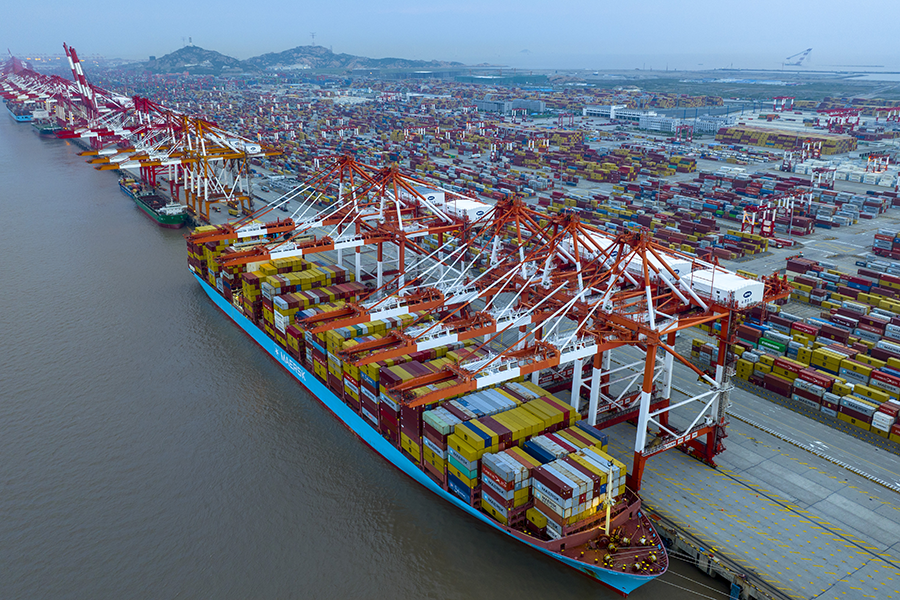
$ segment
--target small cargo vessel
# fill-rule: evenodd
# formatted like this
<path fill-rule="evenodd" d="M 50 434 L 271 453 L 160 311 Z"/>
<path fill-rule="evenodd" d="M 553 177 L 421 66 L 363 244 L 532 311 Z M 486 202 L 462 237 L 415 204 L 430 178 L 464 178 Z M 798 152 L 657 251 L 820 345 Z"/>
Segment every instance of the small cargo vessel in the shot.
<path fill-rule="evenodd" d="M 304 319 L 337 309 L 365 294 L 366 290 L 344 267 L 303 258 L 283 258 L 252 265 L 252 270 L 220 268 L 214 258 L 227 249 L 227 242 L 195 243 L 188 237 L 188 261 L 191 272 L 211 301 L 295 378 L 358 437 L 398 469 L 472 517 L 577 570 L 623 596 L 667 571 L 668 554 L 650 519 L 642 512 L 640 496 L 625 486 L 626 466 L 608 453 L 608 439 L 601 429 L 590 425 L 576 409 L 533 382 L 522 378 L 429 405 L 411 406 L 390 390 L 396 383 L 479 355 L 476 345 L 460 342 L 360 366 L 341 358 L 348 348 L 385 335 L 415 319 L 431 318 L 425 313 L 397 316 L 316 333 L 304 326 Z"/>
<path fill-rule="evenodd" d="M 31 121 L 31 125 L 34 132 L 42 138 L 53 139 L 57 139 L 57 133 L 63 129 L 60 126 L 54 122 L 48 119 L 36 119 Z"/>
<path fill-rule="evenodd" d="M 119 187 L 148 217 L 152 219 L 161 227 L 177 229 L 183 227 L 187 220 L 187 214 L 184 206 L 177 202 L 170 201 L 156 193 L 151 189 L 146 189 L 144 185 L 128 177 L 124 177 L 119 180 Z"/>

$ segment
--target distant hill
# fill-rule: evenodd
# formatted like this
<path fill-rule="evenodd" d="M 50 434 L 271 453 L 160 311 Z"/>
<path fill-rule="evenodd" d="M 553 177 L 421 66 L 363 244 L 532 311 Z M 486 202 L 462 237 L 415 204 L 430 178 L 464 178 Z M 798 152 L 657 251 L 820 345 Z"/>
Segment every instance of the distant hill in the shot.
<path fill-rule="evenodd" d="M 159 74 L 181 73 L 186 72 L 197 75 L 220 75 L 224 73 L 256 72 L 265 71 L 288 71 L 306 69 L 429 69 L 463 65 L 457 62 L 411 60 L 398 58 L 385 58 L 375 59 L 345 54 L 335 54 L 330 50 L 321 46 L 301 46 L 278 53 L 267 53 L 244 61 L 213 51 L 190 45 L 153 60 L 125 65 L 118 68 L 129 70 L 137 69 Z"/>
<path fill-rule="evenodd" d="M 180 73 L 185 72 L 198 75 L 220 75 L 224 72 L 242 72 L 253 68 L 238 59 L 217 52 L 190 45 L 154 60 L 125 66 L 126 69 L 140 69 L 159 74 Z"/>
<path fill-rule="evenodd" d="M 413 60 L 398 58 L 384 58 L 376 59 L 345 54 L 335 54 L 330 50 L 321 46 L 299 46 L 294 48 L 277 53 L 269 53 L 249 59 L 245 62 L 261 70 L 329 69 L 376 69 L 437 68 L 455 66 L 461 66 L 462 63 L 454 62 Z"/>

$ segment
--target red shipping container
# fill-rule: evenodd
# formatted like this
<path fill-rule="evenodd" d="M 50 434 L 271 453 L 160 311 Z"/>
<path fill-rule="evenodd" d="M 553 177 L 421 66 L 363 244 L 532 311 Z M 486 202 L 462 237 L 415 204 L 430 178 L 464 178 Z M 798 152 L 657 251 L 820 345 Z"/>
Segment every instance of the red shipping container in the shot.
<path fill-rule="evenodd" d="M 572 498 L 572 491 L 570 487 L 558 479 L 548 471 L 548 469 L 543 466 L 535 469 L 533 473 L 533 478 L 537 481 L 546 486 L 552 491 L 564 499 L 568 499 Z"/>
<path fill-rule="evenodd" d="M 482 464 L 482 476 L 490 479 L 499 487 L 507 491 L 512 491 L 515 487 L 515 481 L 511 481 L 509 482 L 505 481 L 496 474 L 486 465 Z"/>
<path fill-rule="evenodd" d="M 881 382 L 900 387 L 900 378 L 877 370 L 872 372 L 870 378 Z"/>
<path fill-rule="evenodd" d="M 820 330 L 818 337 L 840 342 L 845 344 L 849 338 L 849 332 L 833 326 L 823 325 Z"/>
<path fill-rule="evenodd" d="M 831 410 L 838 411 L 840 407 L 838 403 L 832 402 L 829 401 L 823 398 L 821 400 L 821 404 L 822 406 Z"/>
<path fill-rule="evenodd" d="M 874 358 L 883 362 L 887 362 L 888 358 L 895 358 L 900 359 L 900 354 L 895 353 L 876 347 L 872 347 L 870 351 L 869 355 Z"/>
<path fill-rule="evenodd" d="M 872 417 L 859 412 L 847 406 L 841 405 L 838 411 L 857 420 L 867 423 L 871 425 Z"/>
<path fill-rule="evenodd" d="M 792 393 L 800 397 L 813 402 L 820 404 L 823 398 L 813 395 L 809 390 L 805 390 L 800 388 L 794 387 Z"/>
<path fill-rule="evenodd" d="M 399 425 L 397 412 L 393 411 L 386 403 L 379 403 L 379 420 L 382 425 L 387 425 L 389 429 L 397 430 Z"/>
<path fill-rule="evenodd" d="M 564 449 L 571 453 L 575 452 L 579 449 L 569 441 L 559 436 L 553 434 L 546 434 L 547 439 L 556 443 Z"/>
<path fill-rule="evenodd" d="M 448 435 L 442 435 L 440 432 L 427 422 L 423 422 L 423 435 L 427 437 L 437 444 L 439 447 L 446 448 L 446 444 Z"/>
<path fill-rule="evenodd" d="M 893 401 L 883 403 L 878 409 L 877 412 L 881 412 L 888 415 L 896 417 L 900 414 L 900 403 Z"/>
<path fill-rule="evenodd" d="M 774 365 L 787 371 L 798 374 L 802 372 L 806 367 L 801 364 L 798 364 L 782 357 L 775 358 Z"/>
<path fill-rule="evenodd" d="M 510 444 L 512 441 L 512 432 L 505 426 L 488 416 L 480 419 L 478 422 L 486 426 L 493 432 L 497 434 L 499 439 L 500 444 Z"/>
<path fill-rule="evenodd" d="M 812 335 L 817 335 L 820 328 L 807 324 L 798 322 L 794 322 L 791 326 L 791 329 L 798 332 L 807 334 Z"/>
<path fill-rule="evenodd" d="M 379 415 L 379 405 L 373 400 L 364 394 L 360 396 L 361 406 L 367 409 L 372 416 L 377 420 Z"/>
<path fill-rule="evenodd" d="M 440 471 L 430 463 L 428 461 L 424 461 L 423 463 L 426 471 L 436 479 L 440 484 L 444 484 L 446 480 L 446 474 Z"/>
<path fill-rule="evenodd" d="M 779 394 L 783 396 L 790 396 L 792 385 L 792 381 L 774 374 L 770 373 L 763 376 L 763 387 L 771 391 Z"/>
<path fill-rule="evenodd" d="M 798 377 L 800 379 L 829 390 L 833 384 L 835 379 L 819 372 L 811 368 L 806 368 L 801 371 Z"/>
<path fill-rule="evenodd" d="M 400 410 L 400 420 L 401 430 L 410 437 L 417 438 L 421 438 L 422 428 L 422 412 L 424 407 L 420 406 L 415 408 L 411 408 L 405 405 L 401 405 Z"/>

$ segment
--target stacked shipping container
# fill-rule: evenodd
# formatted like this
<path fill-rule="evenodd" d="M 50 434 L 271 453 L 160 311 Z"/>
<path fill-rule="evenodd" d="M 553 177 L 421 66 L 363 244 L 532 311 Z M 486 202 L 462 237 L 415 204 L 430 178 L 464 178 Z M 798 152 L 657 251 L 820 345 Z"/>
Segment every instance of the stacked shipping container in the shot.
<path fill-rule="evenodd" d="M 751 318 L 738 327 L 735 352 L 739 357 L 736 368 L 738 377 L 880 436 L 900 442 L 900 423 L 896 423 L 900 405 L 900 300 L 900 276 L 862 267 L 856 276 L 840 272 L 826 264 L 796 257 L 788 260 L 787 270 L 792 273 L 793 299 L 825 308 L 820 317 L 802 318 L 784 312 L 768 315 L 763 323 Z M 695 350 L 698 358 L 704 354 L 701 343 Z"/>

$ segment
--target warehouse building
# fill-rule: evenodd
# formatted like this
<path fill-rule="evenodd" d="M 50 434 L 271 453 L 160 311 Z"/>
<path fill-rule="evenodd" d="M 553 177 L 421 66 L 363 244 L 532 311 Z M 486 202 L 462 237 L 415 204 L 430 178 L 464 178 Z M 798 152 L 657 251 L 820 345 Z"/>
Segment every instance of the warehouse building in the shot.
<path fill-rule="evenodd" d="M 513 109 L 524 109 L 529 112 L 534 113 L 544 113 L 546 110 L 546 103 L 541 100 L 518 99 L 508 100 L 493 100 L 492 95 L 486 95 L 484 99 L 479 100 L 475 100 L 474 104 L 479 112 L 488 112 L 497 113 L 503 115 L 511 113 Z"/>
<path fill-rule="evenodd" d="M 716 133 L 721 127 L 729 127 L 735 125 L 737 121 L 736 117 L 732 116 L 712 115 L 704 115 L 696 118 L 692 123 L 695 133 Z"/>
<path fill-rule="evenodd" d="M 583 116 L 607 118 L 615 118 L 616 111 L 628 108 L 624 105 L 605 105 L 599 106 L 593 105 L 595 106 L 585 106 L 583 110 Z"/>
<path fill-rule="evenodd" d="M 583 116 L 601 117 L 606 118 L 633 123 L 640 126 L 641 119 L 645 117 L 656 117 L 657 113 L 653 111 L 648 111 L 628 108 L 624 105 L 605 105 L 603 106 L 586 106 L 582 112 Z"/>
<path fill-rule="evenodd" d="M 536 113 L 540 114 L 546 112 L 546 104 L 543 100 L 514 99 L 512 102 L 512 109 L 524 109 L 530 113 Z"/>
<path fill-rule="evenodd" d="M 640 129 L 654 131 L 669 133 L 674 133 L 677 127 L 685 121 L 681 119 L 657 115 L 653 113 L 641 115 L 638 126 Z"/>
<path fill-rule="evenodd" d="M 475 100 L 474 105 L 479 112 L 489 112 L 501 114 L 509 114 L 512 109 L 512 102 L 508 101 L 497 101 L 486 98 L 481 100 Z"/>

